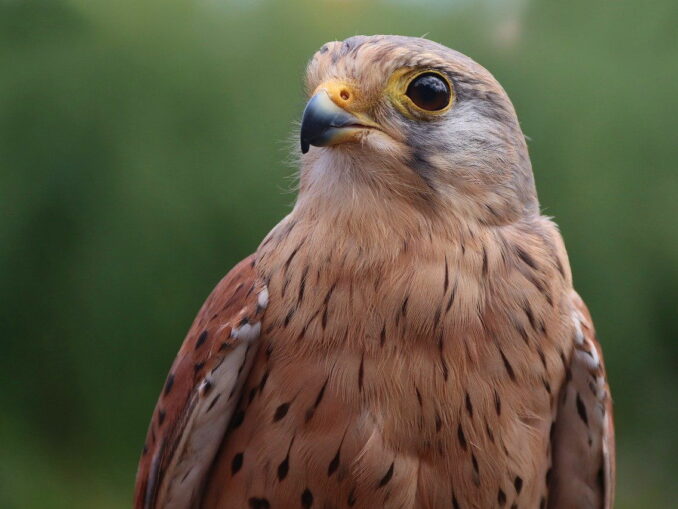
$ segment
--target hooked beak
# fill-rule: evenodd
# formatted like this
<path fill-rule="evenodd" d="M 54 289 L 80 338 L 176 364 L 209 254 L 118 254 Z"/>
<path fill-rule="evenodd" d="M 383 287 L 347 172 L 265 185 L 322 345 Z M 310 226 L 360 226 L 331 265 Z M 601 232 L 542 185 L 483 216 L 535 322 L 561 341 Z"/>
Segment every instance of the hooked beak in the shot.
<path fill-rule="evenodd" d="M 307 153 L 311 145 L 318 146 L 328 146 L 355 140 L 361 130 L 371 127 L 336 104 L 325 89 L 321 89 L 309 100 L 303 112 L 300 137 L 302 153 Z"/>

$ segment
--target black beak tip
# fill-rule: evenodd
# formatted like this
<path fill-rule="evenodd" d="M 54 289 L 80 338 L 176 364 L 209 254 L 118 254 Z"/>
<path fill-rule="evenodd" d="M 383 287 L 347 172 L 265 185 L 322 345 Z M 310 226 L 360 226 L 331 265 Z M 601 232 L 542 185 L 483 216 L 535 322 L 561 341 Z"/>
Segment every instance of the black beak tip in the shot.
<path fill-rule="evenodd" d="M 309 142 L 304 139 L 302 139 L 301 142 L 301 150 L 302 154 L 306 154 L 309 150 L 310 146 Z"/>

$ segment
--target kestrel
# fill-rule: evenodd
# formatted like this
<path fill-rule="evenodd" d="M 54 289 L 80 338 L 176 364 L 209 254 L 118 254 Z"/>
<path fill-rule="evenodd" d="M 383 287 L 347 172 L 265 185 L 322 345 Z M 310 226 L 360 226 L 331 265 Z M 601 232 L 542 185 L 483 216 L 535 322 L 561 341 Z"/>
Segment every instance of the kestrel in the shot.
<path fill-rule="evenodd" d="M 307 66 L 306 83 L 310 97 L 301 124 L 300 190 L 293 211 L 270 232 L 254 254 L 239 264 L 221 281 L 200 310 L 172 366 L 154 412 L 138 469 L 135 502 L 137 508 L 495 508 L 612 508 L 615 452 L 611 402 L 600 348 L 587 308 L 574 290 L 567 255 L 555 223 L 540 214 L 526 142 L 508 95 L 488 71 L 463 54 L 424 39 L 393 36 L 360 36 L 322 46 Z"/>

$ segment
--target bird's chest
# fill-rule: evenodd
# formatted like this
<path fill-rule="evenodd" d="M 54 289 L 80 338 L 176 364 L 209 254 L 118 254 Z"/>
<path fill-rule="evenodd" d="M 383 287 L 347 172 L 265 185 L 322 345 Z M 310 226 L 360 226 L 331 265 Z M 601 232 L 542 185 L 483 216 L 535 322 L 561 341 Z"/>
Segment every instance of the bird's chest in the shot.
<path fill-rule="evenodd" d="M 248 443 L 248 450 L 258 451 L 248 464 L 243 479 L 249 475 L 260 491 L 271 494 L 271 499 L 295 502 L 306 489 L 312 490 L 315 500 L 327 503 L 342 500 L 337 506 L 372 507 L 455 507 L 512 507 L 538 507 L 546 488 L 545 474 L 549 467 L 549 433 L 553 412 L 551 395 L 541 374 L 527 377 L 520 357 L 529 358 L 528 352 L 510 352 L 511 375 L 500 353 L 490 355 L 492 340 L 485 338 L 487 347 L 466 350 L 457 344 L 463 338 L 444 334 L 442 347 L 401 349 L 380 344 L 380 335 L 374 348 L 350 349 L 333 346 L 324 351 L 292 352 L 280 346 L 280 339 L 301 341 L 298 334 L 288 337 L 282 328 L 274 327 L 267 337 L 244 393 L 245 422 L 235 432 L 233 443 Z M 226 457 L 235 457 L 239 451 L 233 450 Z"/>
<path fill-rule="evenodd" d="M 432 507 L 488 507 L 496 505 L 537 507 L 545 488 L 544 476 L 549 464 L 549 431 L 553 414 L 554 391 L 564 376 L 559 350 L 565 336 L 559 311 L 549 311 L 536 299 L 527 310 L 521 303 L 533 296 L 529 293 L 495 300 L 482 280 L 458 268 L 456 272 L 443 260 L 415 271 L 358 280 L 321 270 L 311 262 L 292 270 L 293 262 L 269 277 L 270 304 L 264 323 L 266 367 L 252 373 L 252 388 L 266 378 L 268 397 L 253 401 L 252 409 L 263 421 L 270 413 L 279 429 L 276 440 L 289 446 L 288 456 L 299 446 L 305 460 L 304 478 L 341 498 L 363 501 L 355 506 Z"/>

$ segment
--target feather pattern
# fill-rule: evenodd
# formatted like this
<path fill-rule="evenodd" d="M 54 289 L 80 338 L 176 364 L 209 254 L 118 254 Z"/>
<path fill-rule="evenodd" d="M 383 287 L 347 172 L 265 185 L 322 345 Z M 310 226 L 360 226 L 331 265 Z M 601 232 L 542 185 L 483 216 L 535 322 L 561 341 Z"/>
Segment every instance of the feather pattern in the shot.
<path fill-rule="evenodd" d="M 236 266 L 217 286 L 199 312 L 173 364 L 151 420 L 137 475 L 135 505 L 138 509 L 189 507 L 196 499 L 207 471 L 225 431 L 256 352 L 261 325 L 260 320 L 267 303 L 267 292 L 264 283 L 256 277 L 253 257 L 249 257 Z"/>
<path fill-rule="evenodd" d="M 615 446 L 611 399 L 601 352 L 588 310 L 579 296 L 574 292 L 573 299 L 574 340 L 565 382 L 561 390 L 556 417 L 552 431 L 553 464 L 549 477 L 549 489 L 551 494 L 548 508 L 563 509 L 572 507 L 598 509 L 609 509 L 613 507 L 615 470 Z"/>

